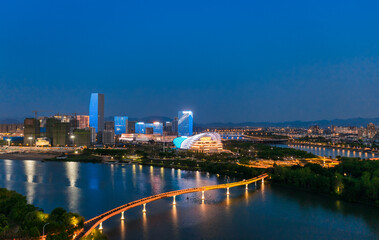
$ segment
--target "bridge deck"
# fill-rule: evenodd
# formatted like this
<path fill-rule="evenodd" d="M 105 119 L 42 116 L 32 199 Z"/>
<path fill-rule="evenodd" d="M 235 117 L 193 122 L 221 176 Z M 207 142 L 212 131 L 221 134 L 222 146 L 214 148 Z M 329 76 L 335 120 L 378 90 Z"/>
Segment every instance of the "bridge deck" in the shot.
<path fill-rule="evenodd" d="M 231 183 L 193 188 L 172 191 L 151 196 L 134 201 L 118 207 L 111 210 L 93 218 L 89 220 L 84 223 L 84 227 L 82 231 L 80 231 L 74 239 L 79 239 L 86 236 L 95 228 L 101 223 L 110 218 L 123 212 L 135 207 L 154 201 L 164 198 L 171 197 L 175 196 L 189 193 L 206 191 L 218 189 L 229 188 L 253 183 L 261 180 L 268 177 L 268 174 L 263 174 L 254 178 L 242 181 Z"/>

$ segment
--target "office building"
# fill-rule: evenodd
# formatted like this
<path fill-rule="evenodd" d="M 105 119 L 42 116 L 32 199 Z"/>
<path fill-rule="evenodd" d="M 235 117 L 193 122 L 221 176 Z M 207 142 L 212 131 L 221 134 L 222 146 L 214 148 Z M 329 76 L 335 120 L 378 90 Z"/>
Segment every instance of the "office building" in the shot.
<path fill-rule="evenodd" d="M 142 134 L 158 134 L 163 135 L 163 124 L 159 122 L 150 123 L 138 122 L 135 125 L 135 133 Z"/>
<path fill-rule="evenodd" d="M 115 142 L 115 135 L 114 130 L 104 130 L 103 133 L 102 139 L 102 143 L 105 145 L 113 145 Z"/>
<path fill-rule="evenodd" d="M 96 136 L 96 132 L 95 128 L 90 127 L 89 129 L 90 131 L 90 143 L 91 145 L 95 145 L 97 141 Z"/>
<path fill-rule="evenodd" d="M 114 121 L 106 121 L 105 124 L 105 128 L 103 129 L 108 130 L 114 130 L 115 129 L 115 125 Z"/>
<path fill-rule="evenodd" d="M 115 116 L 114 119 L 114 127 L 115 133 L 116 135 L 120 135 L 124 133 L 128 133 L 128 117 L 126 116 Z"/>
<path fill-rule="evenodd" d="M 178 135 L 181 136 L 192 136 L 193 132 L 193 115 L 192 111 L 179 111 L 178 114 Z"/>
<path fill-rule="evenodd" d="M 128 129 L 127 133 L 135 133 L 135 129 L 136 121 L 128 121 L 128 124 L 127 129 Z"/>
<path fill-rule="evenodd" d="M 91 95 L 89 109 L 89 126 L 95 128 L 95 129 L 97 133 L 101 133 L 104 129 L 104 94 L 98 93 L 92 93 Z"/>
<path fill-rule="evenodd" d="M 178 135 L 178 117 L 174 117 L 172 124 L 172 132 L 174 135 Z"/>
<path fill-rule="evenodd" d="M 164 130 L 163 128 L 165 135 L 171 135 L 173 133 L 172 130 L 172 122 L 167 121 L 167 122 L 164 123 Z"/>

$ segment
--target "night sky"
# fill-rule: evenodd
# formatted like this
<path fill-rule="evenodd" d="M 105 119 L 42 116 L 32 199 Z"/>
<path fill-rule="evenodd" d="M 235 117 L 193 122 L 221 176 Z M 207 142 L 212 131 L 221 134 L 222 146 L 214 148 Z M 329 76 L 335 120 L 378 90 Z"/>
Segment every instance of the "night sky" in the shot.
<path fill-rule="evenodd" d="M 193 110 L 195 121 L 200 123 L 215 122 L 272 121 L 310 120 L 359 117 L 379 117 L 379 1 L 278 1 L 254 1 L 198 0 L 185 1 L 175 0 L 109 1 L 91 0 L 85 1 L 14 0 L 0 2 L 0 118 L 19 118 L 31 115 L 33 110 L 43 110 L 70 114 L 75 112 L 88 115 L 90 92 L 100 92 L 105 94 L 105 116 L 126 115 L 130 117 L 159 116 L 175 116 L 178 110 Z"/>

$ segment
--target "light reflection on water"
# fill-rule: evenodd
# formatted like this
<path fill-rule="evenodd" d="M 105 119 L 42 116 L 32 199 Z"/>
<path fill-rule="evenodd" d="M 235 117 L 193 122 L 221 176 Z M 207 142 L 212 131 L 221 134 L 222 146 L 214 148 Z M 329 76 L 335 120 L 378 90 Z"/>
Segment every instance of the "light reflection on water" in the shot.
<path fill-rule="evenodd" d="M 226 196 L 226 189 L 205 192 L 205 200 L 201 200 L 201 192 L 176 196 L 177 205 L 172 205 L 172 197 L 147 204 L 147 213 L 142 215 L 142 206 L 125 212 L 125 220 L 121 221 L 119 216 L 110 219 L 103 224 L 105 233 L 112 239 L 155 239 L 159 236 L 163 236 L 167 239 L 252 239 L 278 239 L 291 238 L 296 235 L 299 239 L 326 236 L 330 238 L 360 238 L 373 239 L 377 236 L 379 218 L 373 208 L 356 204 L 352 204 L 306 193 L 259 184 L 250 184 L 247 192 L 244 186 L 230 189 L 230 196 Z M 172 169 L 155 168 L 148 166 L 95 164 L 91 163 L 20 161 L 0 160 L 0 187 L 6 187 L 27 196 L 28 201 L 49 212 L 59 206 L 80 213 L 88 219 L 113 208 L 140 198 L 167 191 L 230 182 L 238 180 L 196 171 L 195 172 Z"/>
<path fill-rule="evenodd" d="M 332 157 L 334 158 L 338 156 L 348 157 L 352 157 L 367 158 L 379 157 L 379 154 L 364 152 L 351 150 L 339 149 L 323 147 L 306 146 L 302 145 L 297 145 L 277 144 L 273 144 L 273 146 L 281 147 L 286 148 L 292 148 L 309 152 L 319 156 Z"/>

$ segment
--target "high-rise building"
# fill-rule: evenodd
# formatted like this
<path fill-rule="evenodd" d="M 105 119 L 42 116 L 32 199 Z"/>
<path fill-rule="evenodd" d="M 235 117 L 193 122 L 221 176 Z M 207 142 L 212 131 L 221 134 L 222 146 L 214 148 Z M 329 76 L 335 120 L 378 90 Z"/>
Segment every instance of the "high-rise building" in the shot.
<path fill-rule="evenodd" d="M 103 133 L 102 139 L 102 143 L 105 145 L 113 145 L 115 142 L 115 137 L 114 130 L 104 130 Z"/>
<path fill-rule="evenodd" d="M 40 124 L 38 120 L 34 118 L 26 118 L 24 121 L 24 144 L 33 145 L 36 140 L 40 135 Z"/>
<path fill-rule="evenodd" d="M 165 133 L 165 135 L 171 135 L 172 133 L 172 122 L 166 121 L 164 124 L 164 129 L 163 129 Z"/>
<path fill-rule="evenodd" d="M 128 124 L 127 129 L 128 129 L 127 133 L 135 133 L 135 129 L 136 121 L 128 121 Z"/>
<path fill-rule="evenodd" d="M 115 132 L 116 135 L 120 135 L 124 133 L 127 133 L 128 125 L 128 117 L 126 116 L 114 116 Z"/>
<path fill-rule="evenodd" d="M 79 123 L 77 124 L 79 125 L 78 128 L 80 129 L 89 128 L 89 115 L 79 115 L 76 117 Z"/>
<path fill-rule="evenodd" d="M 89 126 L 95 128 L 95 129 L 97 133 L 101 133 L 104 129 L 104 94 L 98 93 L 92 93 L 91 95 L 89 109 Z"/>
<path fill-rule="evenodd" d="M 103 130 L 114 130 L 115 128 L 115 122 L 113 121 L 106 121 L 105 124 L 105 129 Z"/>
<path fill-rule="evenodd" d="M 96 144 L 97 140 L 96 137 L 96 132 L 95 128 L 91 127 L 89 128 L 90 132 L 90 144 L 92 145 Z"/>
<path fill-rule="evenodd" d="M 72 145 L 77 146 L 90 146 L 91 144 L 91 132 L 89 128 L 84 128 L 86 129 L 77 129 L 73 130 L 73 134 L 71 139 L 72 141 Z"/>
<path fill-rule="evenodd" d="M 376 132 L 376 128 L 375 124 L 371 123 L 370 122 L 367 126 L 367 137 L 371 139 L 371 138 L 375 138 L 373 137 L 375 136 L 377 131 Z"/>
<path fill-rule="evenodd" d="M 192 136 L 193 132 L 193 115 L 192 111 L 179 111 L 178 114 L 178 135 L 181 136 Z"/>
<path fill-rule="evenodd" d="M 172 123 L 172 133 L 175 135 L 179 134 L 178 133 L 178 117 L 174 117 L 174 119 Z"/>
<path fill-rule="evenodd" d="M 71 145 L 70 138 L 70 131 L 71 123 L 64 120 L 60 118 L 54 117 L 50 118 L 48 118 L 46 122 L 46 137 L 50 140 L 51 146 L 62 146 Z"/>

